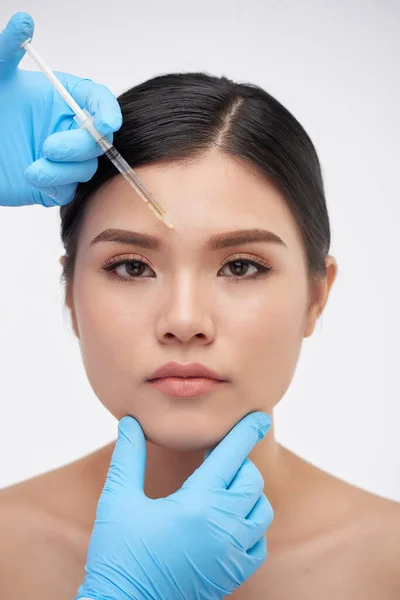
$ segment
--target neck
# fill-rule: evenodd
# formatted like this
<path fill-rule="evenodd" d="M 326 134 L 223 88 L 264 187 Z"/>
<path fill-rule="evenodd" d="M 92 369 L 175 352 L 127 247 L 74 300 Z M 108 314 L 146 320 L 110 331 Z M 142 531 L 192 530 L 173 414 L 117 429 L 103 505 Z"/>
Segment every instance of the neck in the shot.
<path fill-rule="evenodd" d="M 272 505 L 274 512 L 274 519 L 268 531 L 268 541 L 280 543 L 293 536 L 295 528 L 301 526 L 301 515 L 309 515 L 310 509 L 308 497 L 310 490 L 319 479 L 319 470 L 286 449 L 275 441 L 273 424 L 264 439 L 256 444 L 249 456 L 264 478 L 264 493 Z M 204 450 L 186 452 L 171 450 L 147 441 L 146 470 L 144 492 L 150 498 L 154 499 L 167 496 L 177 491 L 187 479 L 204 461 Z M 93 492 L 93 504 L 89 519 L 93 517 L 92 513 L 96 504 L 106 477 L 115 443 L 115 441 L 89 457 L 88 465 L 94 485 Z"/>
<path fill-rule="evenodd" d="M 151 498 L 156 498 L 168 496 L 178 490 L 186 480 L 204 461 L 204 450 L 200 450 L 185 452 L 167 449 L 147 441 L 147 453 L 145 487 L 145 494 Z M 257 444 L 249 455 L 251 459 L 260 471 L 264 479 L 265 489 L 269 489 L 272 494 L 279 478 L 281 454 L 281 448 L 273 438 L 273 426 L 264 439 Z"/>

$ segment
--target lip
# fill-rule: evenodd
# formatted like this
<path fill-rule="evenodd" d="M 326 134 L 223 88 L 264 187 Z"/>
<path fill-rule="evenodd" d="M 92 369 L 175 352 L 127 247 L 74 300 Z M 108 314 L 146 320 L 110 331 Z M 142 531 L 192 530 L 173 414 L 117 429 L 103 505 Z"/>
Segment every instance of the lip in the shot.
<path fill-rule="evenodd" d="M 154 370 L 153 372 L 147 380 L 148 381 L 156 380 L 166 378 L 200 378 L 217 381 L 227 381 L 216 372 L 199 363 L 180 364 L 176 362 L 169 362 Z"/>
<path fill-rule="evenodd" d="M 192 397 L 201 395 L 214 390 L 220 386 L 224 385 L 225 381 L 201 377 L 190 378 L 176 377 L 165 377 L 159 379 L 149 380 L 148 382 L 151 386 L 156 388 L 166 394 L 171 396 L 182 397 Z"/>

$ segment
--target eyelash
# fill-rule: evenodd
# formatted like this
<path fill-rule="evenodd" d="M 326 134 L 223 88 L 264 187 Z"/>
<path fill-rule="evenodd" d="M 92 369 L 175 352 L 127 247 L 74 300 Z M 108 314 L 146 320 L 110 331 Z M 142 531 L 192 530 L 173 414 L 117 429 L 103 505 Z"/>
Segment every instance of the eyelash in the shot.
<path fill-rule="evenodd" d="M 243 276 L 226 277 L 238 283 L 241 280 L 246 280 L 255 279 L 264 275 L 271 271 L 272 267 L 268 262 L 264 261 L 256 260 L 245 255 L 241 254 L 234 257 L 224 263 L 221 267 L 221 269 L 227 265 L 237 262 L 242 262 L 256 267 L 260 270 L 256 273 L 247 277 Z M 111 276 L 116 278 L 121 281 L 127 283 L 132 283 L 139 279 L 143 279 L 146 277 L 139 276 L 123 277 L 113 271 L 119 266 L 134 263 L 139 263 L 151 268 L 147 262 L 134 258 L 130 255 L 129 257 L 122 256 L 117 259 L 113 258 L 105 261 L 102 266 L 102 269 L 112 274 Z"/>

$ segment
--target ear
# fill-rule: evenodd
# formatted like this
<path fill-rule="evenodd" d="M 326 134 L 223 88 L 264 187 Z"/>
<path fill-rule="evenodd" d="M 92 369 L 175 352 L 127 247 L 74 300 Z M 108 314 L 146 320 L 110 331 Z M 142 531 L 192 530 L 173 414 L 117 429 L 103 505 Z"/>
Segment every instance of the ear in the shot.
<path fill-rule="evenodd" d="M 76 317 L 73 300 L 72 283 L 66 283 L 66 289 L 65 302 L 70 312 L 73 330 L 77 338 L 79 339 L 79 330 Z M 64 269 L 65 258 L 66 259 L 65 255 L 60 257 L 59 262 Z"/>
<path fill-rule="evenodd" d="M 333 256 L 326 256 L 326 267 L 327 271 L 326 276 L 322 277 L 314 283 L 306 319 L 306 323 L 303 337 L 305 338 L 311 336 L 315 328 L 316 323 L 325 308 L 332 286 L 336 278 L 338 270 L 337 262 Z"/>

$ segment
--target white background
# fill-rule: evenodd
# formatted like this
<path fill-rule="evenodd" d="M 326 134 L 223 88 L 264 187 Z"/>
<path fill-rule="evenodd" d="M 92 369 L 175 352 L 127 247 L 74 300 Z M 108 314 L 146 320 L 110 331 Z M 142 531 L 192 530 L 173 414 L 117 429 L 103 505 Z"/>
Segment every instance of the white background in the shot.
<path fill-rule="evenodd" d="M 271 0 L 187 1 L 70 0 L 65 4 L 41 0 L 2 0 L 0 7 L 0 30 L 15 12 L 28 11 L 35 20 L 34 46 L 53 70 L 65 71 L 106 84 L 116 95 L 150 77 L 170 72 L 203 71 L 261 85 L 292 112 L 313 139 L 322 164 L 332 231 L 332 253 L 338 261 L 339 273 L 324 314 L 311 338 L 306 339 L 292 384 L 274 414 L 277 439 L 291 450 L 334 475 L 377 494 L 400 501 L 400 355 L 399 227 L 400 103 L 400 4 L 395 0 L 275 1 Z M 1 276 L 0 313 L 0 487 L 11 484 L 79 458 L 116 438 L 117 421 L 104 409 L 89 386 L 63 303 L 59 257 L 63 252 L 59 234 L 59 209 L 36 207 L 0 208 L 0 254 Z M 24 69 L 37 69 L 28 56 L 20 63 Z"/>

